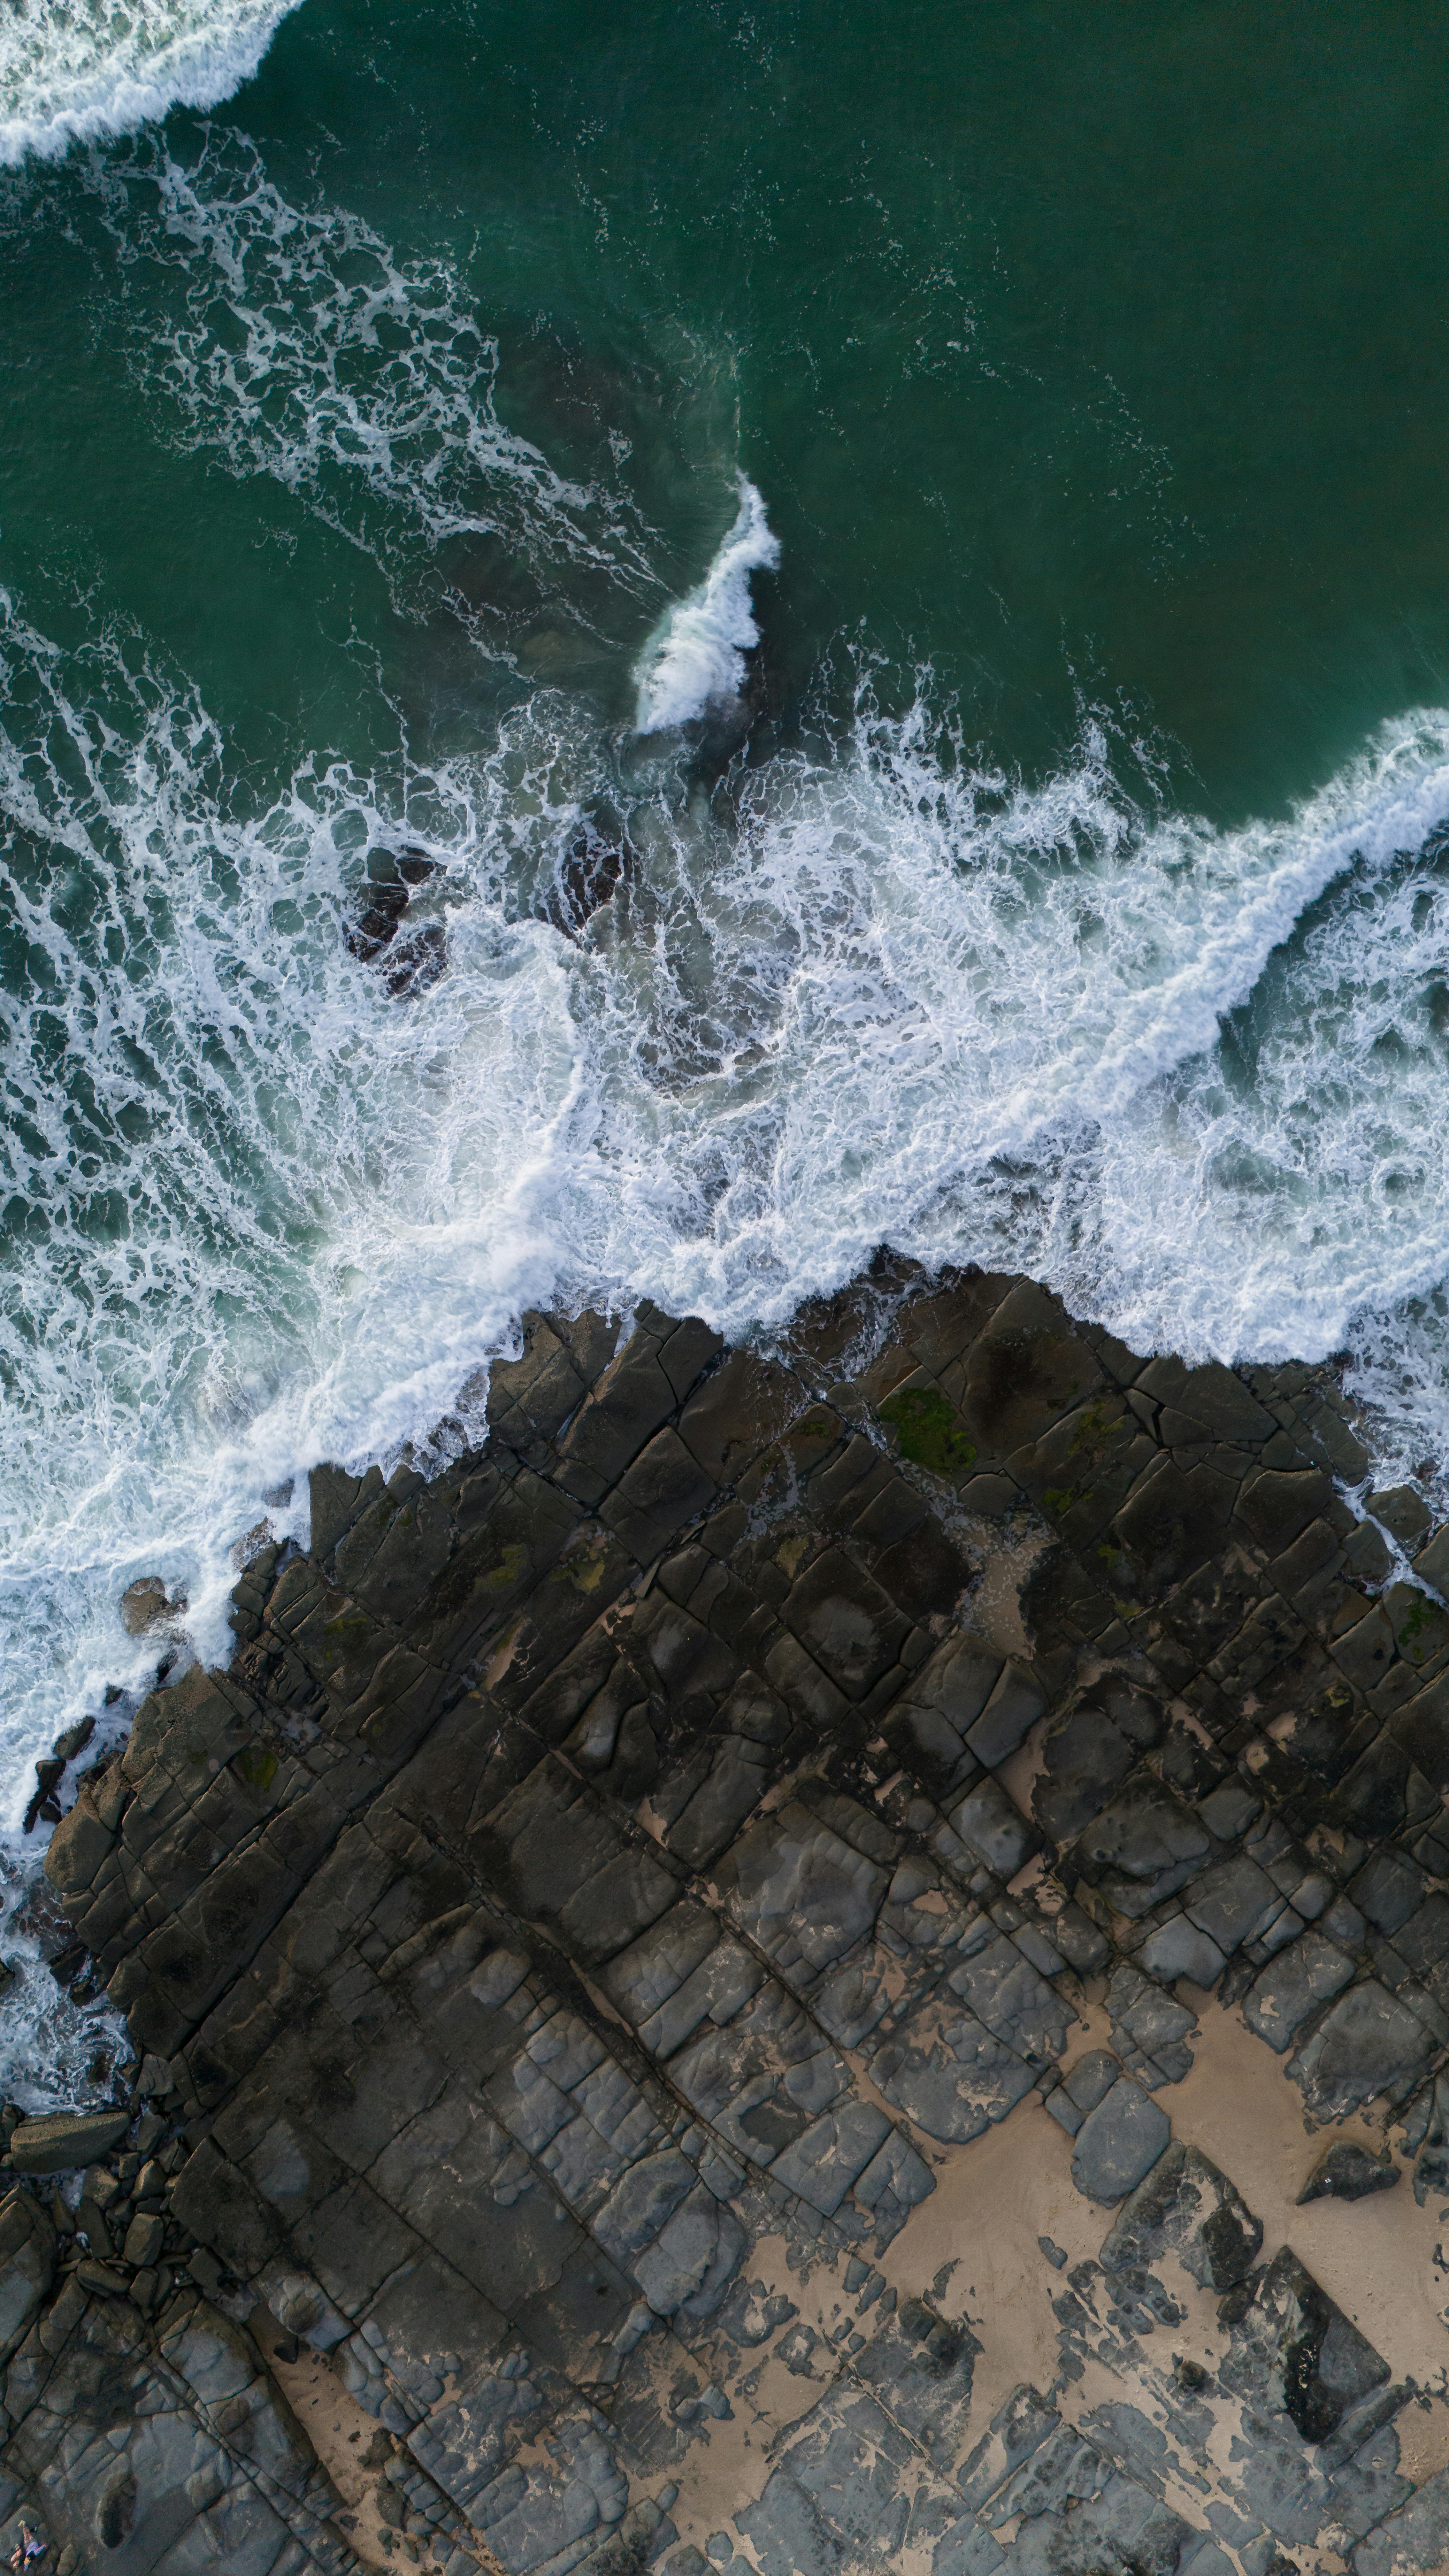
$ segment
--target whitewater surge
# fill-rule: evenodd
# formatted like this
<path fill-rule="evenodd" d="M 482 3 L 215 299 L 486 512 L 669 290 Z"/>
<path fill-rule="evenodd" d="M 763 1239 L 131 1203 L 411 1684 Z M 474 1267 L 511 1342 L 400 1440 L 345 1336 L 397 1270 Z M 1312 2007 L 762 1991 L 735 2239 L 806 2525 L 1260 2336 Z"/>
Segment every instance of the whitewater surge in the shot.
<path fill-rule="evenodd" d="M 10 0 L 0 19 L 0 166 L 17 167 L 29 156 L 52 161 L 74 144 L 113 138 L 165 117 L 177 105 L 208 111 L 233 95 L 256 71 L 280 23 L 301 0 Z"/>
<path fill-rule="evenodd" d="M 758 634 L 751 581 L 781 559 L 763 495 L 740 476 L 735 518 L 704 577 L 661 608 L 660 543 L 624 484 L 572 482 L 498 415 L 495 348 L 447 261 L 404 257 L 347 211 L 283 196 L 243 138 L 211 135 L 187 170 L 152 138 L 75 174 L 129 264 L 134 369 L 155 433 L 304 503 L 373 556 L 410 609 L 450 547 L 500 539 L 564 617 L 571 580 L 618 619 L 613 699 L 523 687 L 487 755 L 415 758 L 402 715 L 372 704 L 378 750 L 366 773 L 319 750 L 289 776 L 253 773 L 182 672 L 118 629 L 63 647 L 33 602 L 0 599 L 0 937 L 6 942 L 3 1292 L 0 1305 L 0 1775 L 13 1830 L 37 1753 L 111 1687 L 143 1688 L 154 1656 L 120 1629 L 119 1595 L 141 1573 L 185 1590 L 193 1649 L 224 1656 L 236 1545 L 257 1528 L 304 1538 L 309 1465 L 439 1457 L 482 1436 L 488 1367 L 529 1304 L 654 1300 L 738 1335 L 780 1327 L 803 1297 L 842 1285 L 886 1242 L 925 1261 L 1030 1270 L 1138 1349 L 1267 1360 L 1347 1351 L 1391 1467 L 1449 1461 L 1449 1125 L 1443 1110 L 1449 1006 L 1449 714 L 1429 711 L 1390 725 L 1291 817 L 1226 832 L 1133 802 L 1092 725 L 1052 775 L 1027 785 L 973 758 L 928 691 L 904 716 L 820 709 L 814 747 L 746 766 L 713 804 L 689 775 L 689 727 L 740 691 Z M 370 858 L 406 841 L 436 864 L 409 913 L 441 943 L 445 973 L 398 994 L 347 940 Z M 578 841 L 610 816 L 630 855 L 617 891 L 576 941 L 551 926 Z"/>
<path fill-rule="evenodd" d="M 1036 789 L 972 767 L 923 706 L 893 722 L 864 702 L 833 760 L 795 754 L 748 773 L 729 829 L 657 769 L 629 789 L 598 729 L 563 697 L 539 692 L 487 760 L 369 776 L 309 765 L 250 811 L 225 740 L 181 680 L 114 647 L 70 658 L 9 605 L 0 637 L 9 730 L 0 742 L 0 804 L 12 828 L 6 927 L 35 961 L 27 988 L 7 1000 L 11 1262 L 0 1329 L 4 1767 L 13 1822 L 31 1756 L 110 1683 L 143 1686 L 150 1652 L 123 1637 L 115 1607 L 126 1582 L 153 1570 L 187 1590 L 196 1650 L 223 1654 L 234 1542 L 259 1523 L 304 1537 L 309 1464 L 443 1454 L 480 1436 L 487 1367 L 525 1306 L 558 1297 L 701 1311 L 730 1335 L 780 1325 L 802 1297 L 845 1282 L 883 1240 L 921 1258 L 1033 1270 L 1136 1347 L 1233 1358 L 1319 1357 L 1350 1343 L 1383 1410 L 1384 1445 L 1449 1451 L 1438 1291 L 1449 1272 L 1444 1036 L 1449 1017 L 1449 900 L 1435 828 L 1449 809 L 1449 716 L 1393 726 L 1289 822 L 1228 833 L 1136 813 L 1113 783 L 1099 737 Z M 428 990 L 396 999 L 345 939 L 367 853 L 404 833 L 440 866 L 416 902 L 446 936 L 447 973 Z M 637 873 L 576 946 L 543 917 L 582 819 L 607 791 L 625 807 Z"/>
<path fill-rule="evenodd" d="M 679 728 L 738 697 L 746 673 L 746 656 L 761 640 L 751 601 L 751 574 L 778 567 L 781 548 L 768 526 L 765 504 L 756 487 L 738 475 L 739 509 L 733 525 L 717 552 L 701 585 L 669 608 L 647 642 L 637 672 L 636 730 L 643 735 Z"/>
<path fill-rule="evenodd" d="M 601 573 L 623 598 L 658 596 L 639 515 L 619 493 L 559 474 L 537 446 L 501 421 L 494 401 L 499 351 L 446 257 L 405 258 L 360 216 L 327 202 L 300 204 L 275 186 L 248 137 L 220 133 L 186 166 L 150 140 L 115 158 L 91 180 L 123 260 L 143 260 L 162 291 L 146 308 L 132 343 L 132 372 L 159 435 L 183 449 L 212 452 L 238 480 L 266 476 L 365 549 L 405 591 L 419 564 L 455 539 L 503 538 L 514 560 Z"/>
<path fill-rule="evenodd" d="M 1449 1500 L 1449 1126 L 1443 1111 L 1449 1008 L 1449 712 L 1395 723 L 1288 821 L 1225 833 L 1132 806 L 1090 727 L 1071 762 L 1033 788 L 972 764 L 924 703 L 892 720 L 863 698 L 833 757 L 796 752 L 744 773 L 729 823 L 689 793 L 687 771 L 627 760 L 567 697 L 541 690 L 509 719 L 492 757 L 369 773 L 311 761 L 274 786 L 249 778 L 185 679 L 118 639 L 67 652 L 0 596 L 0 936 L 30 965 L 3 997 L 7 1256 L 0 1307 L 0 1775 L 13 1839 L 39 1754 L 74 1716 L 147 1686 L 157 1650 L 121 1630 L 119 1596 L 143 1572 L 187 1593 L 190 1648 L 224 1658 L 228 1597 L 246 1532 L 307 1537 L 306 1470 L 319 1459 L 438 1461 L 483 1438 L 488 1367 L 529 1305 L 656 1301 L 737 1336 L 779 1327 L 803 1297 L 843 1285 L 884 1241 L 921 1260 L 1032 1271 L 1135 1348 L 1264 1361 L 1347 1350 L 1388 1470 L 1419 1469 Z M 368 855 L 405 839 L 436 863 L 409 910 L 445 940 L 446 973 L 399 995 L 347 943 Z M 609 798 L 628 823 L 632 874 L 576 944 L 547 918 L 581 826 Z M 37 1964 L 18 2003 L 35 2095 L 78 2088 L 106 2025 L 55 2001 Z"/>

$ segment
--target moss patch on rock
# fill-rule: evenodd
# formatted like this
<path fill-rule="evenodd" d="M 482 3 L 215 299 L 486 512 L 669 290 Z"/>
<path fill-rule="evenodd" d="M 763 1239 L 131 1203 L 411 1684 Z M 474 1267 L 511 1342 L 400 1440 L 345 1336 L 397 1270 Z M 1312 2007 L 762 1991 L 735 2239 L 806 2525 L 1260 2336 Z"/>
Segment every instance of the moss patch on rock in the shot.
<path fill-rule="evenodd" d="M 931 1472 L 946 1477 L 954 1477 L 974 1465 L 977 1454 L 975 1446 L 958 1427 L 958 1419 L 947 1399 L 935 1389 L 907 1388 L 887 1398 L 878 1409 L 878 1419 L 896 1431 L 901 1456 Z"/>

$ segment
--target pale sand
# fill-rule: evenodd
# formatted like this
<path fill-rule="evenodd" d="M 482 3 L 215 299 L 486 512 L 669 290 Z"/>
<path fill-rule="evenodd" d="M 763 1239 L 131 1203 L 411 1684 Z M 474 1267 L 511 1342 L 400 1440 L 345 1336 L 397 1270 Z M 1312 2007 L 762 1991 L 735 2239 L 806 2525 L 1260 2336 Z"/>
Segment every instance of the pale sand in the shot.
<path fill-rule="evenodd" d="M 280 2360 L 276 2346 L 287 2339 L 263 2305 L 249 2319 L 249 2329 L 266 2356 L 269 2367 L 295 2417 L 342 2500 L 343 2514 L 334 2518 L 339 2535 L 365 2564 L 394 2576 L 411 2563 L 397 2544 L 393 2556 L 384 2549 L 378 2503 L 383 2461 L 395 2448 L 388 2436 L 346 2390 L 328 2360 L 300 2342 L 296 2361 Z M 469 2539 L 469 2548 L 478 2553 L 477 2539 Z"/>
<path fill-rule="evenodd" d="M 1200 2290 L 1172 2259 L 1155 2267 L 1184 2313 L 1178 2325 L 1158 2329 L 1115 2365 L 1089 2358 L 1083 2375 L 1060 2381 L 1059 2329 L 1051 2304 L 1072 2265 L 1097 2255 L 1115 2213 L 1082 2197 L 1070 2180 L 1071 2142 L 1034 2094 L 997 2126 L 963 2148 L 917 2140 L 935 2172 L 936 2192 L 916 2210 L 880 2266 L 900 2297 L 927 2294 L 946 2317 L 965 2319 L 982 2348 L 975 2365 L 967 2448 L 1014 2386 L 1030 2381 L 1075 2423 L 1124 2396 L 1167 2431 L 1174 2356 L 1215 2369 L 1228 2345 L 1213 2293 Z M 1295 2196 L 1332 2137 L 1382 2147 L 1384 2130 L 1370 2116 L 1311 2132 L 1283 2062 L 1214 1998 L 1182 1989 L 1200 2016 L 1186 2079 L 1157 2093 L 1179 2139 L 1198 2146 L 1230 2177 L 1264 2227 L 1263 2261 L 1286 2244 L 1389 2361 L 1396 2377 L 1414 2379 L 1425 2396 L 1397 2417 L 1402 2467 L 1417 2484 L 1449 2462 L 1449 2236 L 1435 2198 L 1419 2209 L 1407 2174 L 1392 2191 L 1350 2204 L 1326 2200 L 1298 2209 Z M 760 2493 L 776 2456 L 842 2365 L 830 2337 L 857 2316 L 835 2265 L 817 2257 L 792 2270 L 784 2238 L 764 2238 L 751 2249 L 746 2277 L 788 2297 L 819 2339 L 805 2371 L 790 2372 L 773 2337 L 755 2374 L 733 2388 L 733 2419 L 697 2423 L 671 2516 L 682 2539 L 701 2549 Z M 368 2565 L 395 2570 L 405 2561 L 385 2555 L 376 2507 L 379 2435 L 324 2361 L 303 2348 L 295 2364 L 272 2362 L 280 2384 L 355 2519 L 345 2536 Z M 665 2409 L 696 2389 L 701 2374 L 672 2335 L 657 2332 L 638 2354 Z M 1234 2401 L 1213 2397 L 1209 2457 L 1230 2500 L 1242 2422 Z M 1065 2063 L 1111 2041 L 1101 1981 L 1094 1981 Z M 1200 2529 L 1207 2498 L 1169 2470 L 1166 2500 Z M 1317 2576 L 1337 2576 L 1343 2563 L 1326 2541 L 1297 2561 Z M 1056 2271 L 1039 2248 L 1043 2236 L 1065 2251 L 1068 2265 Z M 490 2559 L 476 2534 L 468 2543 L 486 2569 Z M 862 2332 L 873 2332 L 879 2309 L 859 2317 Z"/>
<path fill-rule="evenodd" d="M 1396 2377 L 1413 2379 L 1434 2398 L 1429 2410 L 1411 2407 L 1398 2419 L 1404 2471 L 1419 2482 L 1449 2461 L 1449 2233 L 1441 2222 L 1442 2196 L 1431 2194 L 1420 2209 L 1406 2168 L 1394 2189 L 1350 2204 L 1325 2198 L 1298 2209 L 1295 2199 L 1327 2144 L 1342 2137 L 1381 2152 L 1387 2140 L 1382 2122 L 1356 2115 L 1309 2134 L 1299 2094 L 1280 2061 L 1232 2012 L 1184 1987 L 1201 2016 L 1192 2069 L 1182 2083 L 1159 2093 L 1178 2136 L 1201 2147 L 1233 2180 L 1264 2227 L 1263 2260 L 1287 2243 L 1328 2293 L 1390 2363 Z"/>
<path fill-rule="evenodd" d="M 1409 2405 L 1397 2419 L 1403 2469 L 1417 2484 L 1449 2462 L 1449 2241 L 1435 2200 L 1419 2208 L 1407 2174 L 1392 2191 L 1351 2204 L 1326 2199 L 1298 2209 L 1295 2198 L 1328 2142 L 1342 2136 L 1381 2149 L 1383 2130 L 1359 2116 L 1310 2134 L 1298 2092 L 1279 2061 L 1236 2015 L 1209 1997 L 1183 1991 L 1201 2014 L 1192 2070 L 1182 2082 L 1157 2091 L 1179 2140 L 1197 2145 L 1232 2179 L 1264 2226 L 1263 2261 L 1287 2244 L 1402 2378 L 1417 2380 L 1426 2402 Z M 937 2279 L 936 2303 L 947 2316 L 965 2318 L 983 2346 L 975 2368 L 970 2432 L 977 2438 L 1004 2397 L 1022 2380 L 1052 2391 L 1059 2369 L 1058 2325 L 1051 2306 L 1071 2265 L 1097 2254 L 1115 2213 L 1082 2197 L 1070 2180 L 1071 2141 L 1033 2096 L 967 2148 L 931 2150 L 938 2187 L 893 2245 L 882 2267 L 903 2297 Z M 1155 2267 L 1186 2314 L 1145 2343 L 1136 2380 L 1089 2363 L 1085 2377 L 1055 2389 L 1054 2400 L 1073 2422 L 1102 2402 L 1128 2397 L 1159 2421 L 1152 2383 L 1178 2353 L 1213 2370 L 1227 2347 L 1214 2293 L 1201 2291 L 1172 2259 Z M 1095 2001 L 1067 2050 L 1066 2064 L 1110 2040 L 1106 2012 Z M 1215 2403 L 1214 2456 L 1227 2471 L 1236 2432 L 1236 2408 Z M 1201 2528 L 1205 2499 L 1170 2482 L 1168 2500 Z M 1061 2274 L 1048 2265 L 1037 2241 L 1045 2235 L 1069 2258 Z M 1329 2571 L 1342 2562 L 1322 2547 L 1302 2562 Z"/>

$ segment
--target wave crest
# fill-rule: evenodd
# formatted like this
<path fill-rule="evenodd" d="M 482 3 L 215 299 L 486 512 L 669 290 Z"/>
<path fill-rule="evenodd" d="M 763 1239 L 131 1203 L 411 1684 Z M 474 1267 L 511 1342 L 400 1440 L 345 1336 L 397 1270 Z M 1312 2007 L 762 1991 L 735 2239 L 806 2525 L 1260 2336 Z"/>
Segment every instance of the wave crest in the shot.
<path fill-rule="evenodd" d="M 254 76 L 281 22 L 301 0 L 129 0 L 123 8 L 111 0 L 14 0 L 0 18 L 0 166 L 17 167 L 28 157 L 58 159 L 75 143 L 110 139 L 165 117 L 177 105 L 205 111 L 218 105 Z"/>
<path fill-rule="evenodd" d="M 638 688 L 636 732 L 647 734 L 676 729 L 737 698 L 745 677 L 745 655 L 761 641 L 753 611 L 750 584 L 753 572 L 777 567 L 781 549 L 768 524 L 765 504 L 757 488 L 742 475 L 736 477 L 740 500 L 735 522 L 720 546 L 703 582 L 671 607 L 647 643 L 636 673 Z"/>

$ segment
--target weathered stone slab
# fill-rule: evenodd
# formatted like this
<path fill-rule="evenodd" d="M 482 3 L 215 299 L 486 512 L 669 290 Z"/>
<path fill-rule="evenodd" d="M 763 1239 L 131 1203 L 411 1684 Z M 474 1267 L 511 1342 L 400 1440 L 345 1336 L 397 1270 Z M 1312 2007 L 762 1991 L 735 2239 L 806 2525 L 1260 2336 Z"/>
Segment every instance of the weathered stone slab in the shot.
<path fill-rule="evenodd" d="M 313 1477 L 315 1555 L 264 1547 L 237 1586 L 235 1666 L 152 1695 L 54 1839 L 52 1877 L 149 2050 L 134 2148 L 86 2149 L 85 2249 L 27 2186 L 0 2207 L 0 2329 L 9 2334 L 7 2475 L 56 2513 L 49 2563 L 236 2567 L 239 2576 L 354 2575 L 336 2497 L 282 2427 L 258 2353 L 307 2337 L 388 2466 L 385 2557 L 538 2576 L 699 2576 L 741 2560 L 772 2576 L 1269 2576 L 1279 2548 L 1334 2564 L 1391 2529 L 1418 2547 L 1390 2420 L 1404 2393 L 1290 2254 L 1254 2273 L 1261 2232 L 1237 2192 L 1152 2098 L 1190 2065 L 1193 2014 L 1166 1989 L 1228 1976 L 1248 2029 L 1293 2060 L 1311 2114 L 1423 2085 L 1449 2034 L 1449 1858 L 1440 1809 L 1440 1632 L 1388 1565 L 1331 1484 L 1354 1445 L 1323 1374 L 1146 1364 L 1024 1282 L 975 1276 L 930 1288 L 887 1261 L 763 1360 L 644 1305 L 625 1348 L 601 1318 L 526 1318 L 521 1355 L 495 1371 L 489 1450 L 442 1473 Z M 984 2436 L 971 2414 L 972 2363 L 997 2331 L 983 2273 L 1020 2160 L 1064 2154 L 1035 2097 L 1069 2135 L 1075 2182 L 1105 2206 L 1100 2261 L 1076 2262 L 1031 2220 L 1012 2293 L 1061 2357 L 1055 2404 L 1018 2389 Z M 1446 2125 L 1425 2086 L 1405 2128 L 1422 2191 L 1444 2186 Z M 1103 1971 L 1113 2045 L 1055 2069 Z M 1206 2330 L 1166 2257 L 1237 2306 Z M 257 2341 L 197 2313 L 197 2285 L 253 2316 Z"/>
<path fill-rule="evenodd" d="M 1077 2188 L 1090 2198 L 1109 2202 L 1122 2199 L 1140 2183 L 1166 2149 L 1172 2130 L 1166 2114 L 1130 2077 L 1122 2076 L 1084 2121 L 1073 2143 L 1071 2176 Z"/>
<path fill-rule="evenodd" d="M 124 2137 L 131 2118 L 128 2110 L 56 2113 L 20 2122 L 10 2141 L 11 2160 L 17 2173 L 40 2175 L 76 2170 L 99 2160 Z"/>

